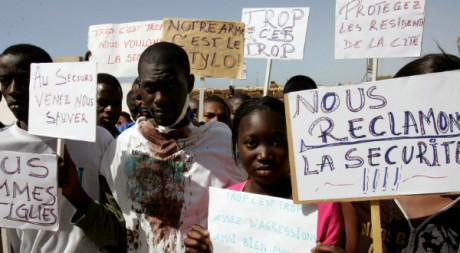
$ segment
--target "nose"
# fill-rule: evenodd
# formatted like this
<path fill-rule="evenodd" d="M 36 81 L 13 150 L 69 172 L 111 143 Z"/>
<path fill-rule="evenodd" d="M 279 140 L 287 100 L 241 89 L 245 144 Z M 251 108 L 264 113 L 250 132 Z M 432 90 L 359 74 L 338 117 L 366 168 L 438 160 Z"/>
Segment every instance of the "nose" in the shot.
<path fill-rule="evenodd" d="M 103 109 L 107 112 L 111 112 L 114 111 L 114 105 L 110 104 L 108 105 Z"/>
<path fill-rule="evenodd" d="M 265 163 L 272 160 L 273 156 L 270 147 L 265 145 L 260 145 L 259 148 L 259 150 L 257 158 L 259 162 L 264 163 Z"/>
<path fill-rule="evenodd" d="M 13 78 L 9 87 L 8 91 L 8 95 L 15 97 L 22 93 L 22 88 L 23 84 L 22 84 L 15 79 Z"/>
<path fill-rule="evenodd" d="M 165 94 L 160 90 L 162 89 L 160 89 L 156 91 L 154 95 L 154 99 L 153 101 L 157 106 L 163 104 L 167 103 L 168 99 Z"/>

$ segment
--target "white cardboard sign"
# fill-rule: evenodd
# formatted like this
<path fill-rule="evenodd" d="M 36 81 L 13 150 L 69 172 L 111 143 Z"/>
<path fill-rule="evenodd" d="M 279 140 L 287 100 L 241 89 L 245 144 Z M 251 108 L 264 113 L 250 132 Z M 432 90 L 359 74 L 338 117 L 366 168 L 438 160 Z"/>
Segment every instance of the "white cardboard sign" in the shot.
<path fill-rule="evenodd" d="M 317 223 L 318 216 L 317 205 L 313 204 L 296 205 L 290 200 L 279 198 L 211 187 L 209 207 L 208 226 L 213 244 L 214 252 L 243 252 L 247 253 L 266 252 L 308 252 L 316 245 Z"/>
<path fill-rule="evenodd" d="M 0 226 L 4 227 L 26 229 L 53 230 L 54 231 L 58 229 L 59 224 L 57 200 L 57 159 L 55 155 L 34 154 L 21 152 L 4 151 L 0 151 Z"/>
<path fill-rule="evenodd" d="M 402 195 L 459 192 L 460 165 L 460 103 L 458 98 L 460 94 L 460 70 L 402 78 L 398 78 L 357 85 L 341 86 L 289 93 L 284 100 L 288 103 L 287 115 L 290 127 L 290 158 L 294 197 L 297 202 L 325 200 L 368 198 L 382 198 Z"/>
<path fill-rule="evenodd" d="M 423 28 L 425 20 L 424 15 L 425 0 L 409 1 L 389 0 L 385 1 L 375 0 L 358 1 L 356 0 L 336 0 L 335 50 L 335 59 L 367 58 L 402 57 L 413 57 L 420 56 L 422 40 Z"/>
<path fill-rule="evenodd" d="M 130 23 L 114 24 L 93 25 L 89 27 L 88 36 L 88 48 L 92 54 L 91 61 L 96 61 L 98 64 L 98 69 L 99 73 L 109 73 L 117 77 L 137 77 L 138 73 L 137 68 L 140 55 L 147 47 L 161 41 L 163 33 L 163 20 L 155 20 L 157 21 L 134 22 Z"/>
<path fill-rule="evenodd" d="M 67 62 L 63 63 L 51 63 L 31 64 L 31 68 L 29 92 L 29 115 L 28 130 L 30 134 L 60 138 L 89 141 L 94 143 L 96 136 L 96 108 L 97 76 L 96 63 L 92 62 Z"/>
<path fill-rule="evenodd" d="M 309 12 L 309 7 L 302 7 L 300 8 L 244 8 L 242 12 L 242 22 L 246 23 L 245 38 L 245 57 L 250 58 L 279 59 L 284 60 L 303 59 Z"/>

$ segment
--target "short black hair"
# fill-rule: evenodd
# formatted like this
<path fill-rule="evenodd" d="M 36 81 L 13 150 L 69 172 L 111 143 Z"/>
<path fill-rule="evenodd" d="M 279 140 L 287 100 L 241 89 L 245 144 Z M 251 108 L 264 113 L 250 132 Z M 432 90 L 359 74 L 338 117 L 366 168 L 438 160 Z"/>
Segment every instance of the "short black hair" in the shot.
<path fill-rule="evenodd" d="M 133 89 L 129 90 L 126 96 L 126 103 L 130 111 L 135 110 L 136 106 L 135 107 L 134 100 L 135 100 L 133 96 L 133 91 L 131 90 Z"/>
<path fill-rule="evenodd" d="M 284 103 L 278 99 L 268 96 L 263 96 L 265 97 L 251 99 L 245 102 L 236 110 L 235 115 L 233 120 L 232 131 L 232 140 L 233 158 L 238 165 L 237 147 L 237 143 L 239 132 L 239 126 L 243 118 L 255 112 L 260 111 L 268 111 L 277 113 L 285 119 L 285 112 Z"/>
<path fill-rule="evenodd" d="M 128 112 L 122 111 L 121 110 L 120 116 L 124 117 L 128 122 L 128 123 L 133 122 L 132 118 L 131 118 L 130 114 L 126 113 Z"/>
<path fill-rule="evenodd" d="M 97 81 L 98 85 L 100 83 L 106 84 L 110 86 L 117 87 L 121 92 L 121 94 L 123 94 L 121 85 L 117 78 L 114 76 L 110 74 L 106 73 L 98 73 L 97 76 Z"/>
<path fill-rule="evenodd" d="M 190 74 L 190 64 L 188 56 L 185 50 L 181 47 L 173 43 L 167 42 L 159 42 L 148 47 L 144 50 L 140 57 L 138 67 L 138 71 L 140 65 L 142 62 L 153 63 L 169 63 L 172 61 L 177 62 L 183 69 L 186 74 Z"/>
<path fill-rule="evenodd" d="M 454 55 L 443 53 L 439 53 L 437 54 L 428 54 L 420 58 L 410 62 L 404 66 L 396 73 L 394 77 L 404 77 L 423 74 L 434 73 L 455 70 L 460 69 L 460 58 Z"/>
<path fill-rule="evenodd" d="M 314 80 L 307 76 L 301 75 L 297 75 L 292 77 L 291 77 L 286 83 L 284 87 L 283 93 L 287 93 L 292 92 L 304 90 L 317 89 L 317 86 Z"/>
<path fill-rule="evenodd" d="M 252 98 L 249 95 L 245 93 L 236 93 L 229 98 L 231 99 L 241 99 L 242 101 L 246 101 Z"/>
<path fill-rule="evenodd" d="M 230 108 L 223 98 L 220 97 L 216 95 L 211 95 L 204 99 L 204 100 L 203 104 L 209 102 L 214 102 L 222 104 L 228 115 L 230 115 L 231 110 L 230 109 Z"/>
<path fill-rule="evenodd" d="M 53 61 L 50 55 L 43 49 L 37 46 L 30 44 L 16 44 L 6 48 L 0 56 L 9 55 L 7 54 L 16 55 L 21 55 L 25 57 L 26 62 L 30 64 L 31 63 L 48 63 L 53 62 Z"/>
<path fill-rule="evenodd" d="M 140 86 L 140 81 L 139 77 L 136 77 L 133 82 L 131 87 L 135 86 L 136 85 Z"/>

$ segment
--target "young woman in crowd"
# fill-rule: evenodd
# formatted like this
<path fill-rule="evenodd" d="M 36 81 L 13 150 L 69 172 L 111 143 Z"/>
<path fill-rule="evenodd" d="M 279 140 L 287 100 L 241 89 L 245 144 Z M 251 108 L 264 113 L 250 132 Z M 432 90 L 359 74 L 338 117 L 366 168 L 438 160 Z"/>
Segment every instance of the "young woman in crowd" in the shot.
<path fill-rule="evenodd" d="M 289 168 L 287 135 L 284 104 L 277 99 L 270 97 L 264 97 L 257 99 L 251 99 L 239 107 L 235 114 L 232 131 L 232 140 L 235 160 L 243 166 L 249 175 L 249 179 L 228 188 L 230 189 L 245 192 L 289 199 L 293 197 L 290 177 L 288 172 Z M 344 252 L 340 247 L 343 229 L 342 214 L 338 203 L 320 203 L 318 207 L 318 217 L 317 240 L 319 245 L 315 248 L 313 252 Z M 187 252 L 212 252 L 212 246 L 208 230 L 195 225 L 189 233 L 184 242 L 187 248 Z"/>

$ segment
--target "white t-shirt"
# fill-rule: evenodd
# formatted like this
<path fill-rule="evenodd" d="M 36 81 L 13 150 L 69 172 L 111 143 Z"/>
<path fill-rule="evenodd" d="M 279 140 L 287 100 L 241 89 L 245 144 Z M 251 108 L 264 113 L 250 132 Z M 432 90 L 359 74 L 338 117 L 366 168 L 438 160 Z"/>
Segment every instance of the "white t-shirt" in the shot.
<path fill-rule="evenodd" d="M 231 132 L 227 125 L 219 122 L 211 122 L 199 127 L 189 124 L 190 133 L 187 138 L 178 139 L 176 148 L 166 154 L 162 154 L 161 141 L 154 143 L 142 135 L 140 129 L 149 121 L 143 120 L 123 133 L 112 143 L 104 156 L 101 166 L 101 174 L 106 177 L 108 184 L 124 215 L 126 222 L 128 238 L 128 251 L 135 252 L 184 252 L 183 240 L 193 224 L 207 225 L 209 194 L 207 189 L 211 186 L 224 188 L 246 179 L 242 169 L 236 166 L 232 158 L 231 145 Z"/>
<path fill-rule="evenodd" d="M 83 231 L 70 223 L 72 217 L 76 211 L 73 205 L 66 199 L 62 197 L 58 232 L 24 229 L 8 229 L 8 233 L 14 252 L 54 252 L 58 253 L 67 252 L 94 252 L 98 251 L 96 245 L 83 235 Z M 96 142 L 90 142 L 70 140 L 65 140 L 65 144 L 73 161 L 79 170 L 82 186 L 91 198 L 99 200 L 99 174 L 98 170 L 102 156 L 113 138 L 109 132 L 101 127 L 97 127 Z M 31 135 L 17 126 L 17 124 L 13 124 L 0 132 L 0 150 L 7 150 L 11 151 L 44 154 L 55 154 L 56 147 L 57 143 L 56 138 L 44 137 Z"/>

